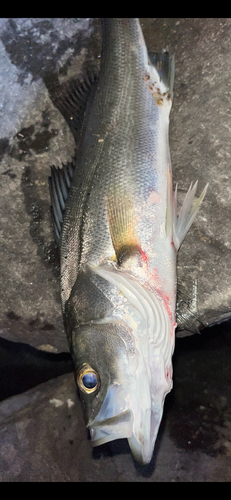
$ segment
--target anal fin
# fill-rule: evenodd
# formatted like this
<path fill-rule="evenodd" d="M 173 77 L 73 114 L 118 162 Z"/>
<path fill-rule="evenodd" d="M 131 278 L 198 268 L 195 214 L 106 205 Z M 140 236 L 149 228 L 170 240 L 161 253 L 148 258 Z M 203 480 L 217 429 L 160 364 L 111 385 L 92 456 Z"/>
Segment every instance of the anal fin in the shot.
<path fill-rule="evenodd" d="M 191 182 L 191 184 L 186 195 L 178 217 L 177 216 L 177 184 L 176 186 L 173 201 L 173 239 L 176 250 L 179 249 L 189 229 L 200 208 L 202 202 L 205 196 L 208 187 L 208 183 L 198 198 L 195 197 L 198 181 L 195 181 L 194 187 Z"/>
<path fill-rule="evenodd" d="M 202 330 L 205 326 L 202 320 L 199 315 L 198 310 L 198 279 L 196 278 L 192 279 L 187 273 L 187 279 L 183 282 L 179 281 L 179 277 L 177 284 L 177 296 L 176 311 L 177 327 L 176 336 L 179 338 L 196 334 L 200 334 L 200 330 Z"/>

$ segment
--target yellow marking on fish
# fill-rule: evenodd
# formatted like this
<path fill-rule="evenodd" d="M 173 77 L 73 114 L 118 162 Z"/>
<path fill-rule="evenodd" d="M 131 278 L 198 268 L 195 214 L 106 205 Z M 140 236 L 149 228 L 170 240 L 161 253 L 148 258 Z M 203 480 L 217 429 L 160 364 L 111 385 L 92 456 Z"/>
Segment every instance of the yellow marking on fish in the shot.
<path fill-rule="evenodd" d="M 152 82 L 149 74 L 146 74 L 144 78 L 146 84 L 148 88 L 151 92 L 155 100 L 156 104 L 160 107 L 163 105 L 165 100 L 169 101 L 171 98 L 168 91 L 161 93 L 161 90 L 156 86 L 156 82 Z"/>
<path fill-rule="evenodd" d="M 163 104 L 164 99 L 165 95 L 163 95 L 158 87 L 156 87 L 156 82 L 152 82 L 149 74 L 146 74 L 144 78 L 145 81 L 148 88 L 151 92 L 155 100 L 155 101 L 158 106 L 162 106 Z"/>
<path fill-rule="evenodd" d="M 120 263 L 132 254 L 140 251 L 140 245 L 138 236 L 135 229 L 136 223 L 136 216 L 133 201 L 130 193 L 122 193 L 120 188 L 113 188 L 113 192 L 110 193 L 107 198 L 107 211 L 109 227 L 111 237 L 116 256 L 117 262 Z"/>
<path fill-rule="evenodd" d="M 116 262 L 117 260 L 115 252 L 111 257 L 110 256 L 108 260 Z"/>

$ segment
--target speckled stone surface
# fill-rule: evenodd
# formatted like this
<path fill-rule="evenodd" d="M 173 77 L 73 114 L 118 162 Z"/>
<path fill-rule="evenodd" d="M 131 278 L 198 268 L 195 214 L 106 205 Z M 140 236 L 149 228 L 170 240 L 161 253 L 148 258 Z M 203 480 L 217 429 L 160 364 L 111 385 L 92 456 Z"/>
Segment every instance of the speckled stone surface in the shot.
<path fill-rule="evenodd" d="M 43 79 L 58 73 L 61 81 L 81 72 L 93 28 L 90 20 L 60 19 L 0 19 L 0 127 L 1 193 L 0 202 L 1 224 L 1 252 L 0 269 L 2 281 L 0 304 L 1 329 L 0 335 L 12 340 L 26 342 L 36 347 L 47 343 L 60 352 L 68 349 L 61 316 L 59 285 L 59 259 L 54 240 L 51 222 L 48 180 L 51 165 L 61 166 L 63 162 L 70 161 L 74 152 L 74 139 L 65 121 L 52 103 Z"/>

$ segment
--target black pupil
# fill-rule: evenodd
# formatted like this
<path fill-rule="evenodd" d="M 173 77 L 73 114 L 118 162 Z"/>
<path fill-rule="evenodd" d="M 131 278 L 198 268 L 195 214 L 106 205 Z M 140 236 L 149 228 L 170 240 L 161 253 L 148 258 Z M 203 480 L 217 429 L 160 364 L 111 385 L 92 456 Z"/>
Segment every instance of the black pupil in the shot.
<path fill-rule="evenodd" d="M 85 387 L 89 389 L 90 389 L 94 388 L 97 384 L 97 378 L 95 374 L 90 372 L 89 372 L 84 375 L 82 380 Z"/>

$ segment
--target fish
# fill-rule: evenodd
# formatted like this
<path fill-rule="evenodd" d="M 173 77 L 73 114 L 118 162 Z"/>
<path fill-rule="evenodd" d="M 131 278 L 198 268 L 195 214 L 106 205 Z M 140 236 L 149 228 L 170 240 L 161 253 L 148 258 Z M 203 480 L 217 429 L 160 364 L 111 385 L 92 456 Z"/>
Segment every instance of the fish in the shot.
<path fill-rule="evenodd" d="M 127 438 L 134 460 L 144 465 L 151 461 L 162 416 L 165 398 L 172 388 L 172 359 L 175 343 L 177 278 L 176 271 L 177 253 L 201 205 L 207 190 L 207 184 L 198 198 L 196 194 L 197 182 L 190 185 L 181 208 L 177 209 L 177 186 L 173 193 L 171 163 L 169 145 L 169 118 L 172 105 L 175 61 L 174 55 L 163 49 L 161 53 L 148 53 L 139 20 L 135 18 L 102 19 L 102 50 L 99 74 L 89 74 L 61 86 L 52 95 L 53 102 L 68 122 L 75 139 L 75 158 L 61 168 L 52 167 L 49 180 L 54 233 L 60 252 L 60 279 L 63 320 L 74 365 L 75 378 L 86 422 L 93 447 L 118 439 Z"/>

